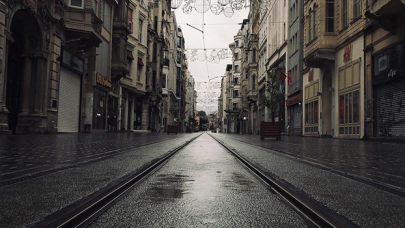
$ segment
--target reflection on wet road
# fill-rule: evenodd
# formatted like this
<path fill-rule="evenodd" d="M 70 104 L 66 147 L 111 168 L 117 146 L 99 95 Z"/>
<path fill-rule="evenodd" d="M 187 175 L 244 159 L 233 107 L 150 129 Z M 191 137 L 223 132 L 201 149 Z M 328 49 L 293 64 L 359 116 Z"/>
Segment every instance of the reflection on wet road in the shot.
<path fill-rule="evenodd" d="M 300 217 L 268 190 L 227 152 L 208 135 L 203 134 L 173 158 L 157 172 L 137 187 L 124 199 L 101 216 L 92 226 L 97 227 L 306 227 L 305 223 Z"/>

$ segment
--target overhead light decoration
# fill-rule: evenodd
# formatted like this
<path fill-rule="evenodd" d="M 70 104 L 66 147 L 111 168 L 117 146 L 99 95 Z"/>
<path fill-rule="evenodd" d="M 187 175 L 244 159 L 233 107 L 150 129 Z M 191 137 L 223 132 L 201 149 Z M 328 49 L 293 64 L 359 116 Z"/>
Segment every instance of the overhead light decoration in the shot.
<path fill-rule="evenodd" d="M 203 62 L 203 61 L 207 61 L 210 63 L 214 63 L 219 64 L 221 60 L 227 59 L 232 57 L 232 52 L 228 49 L 213 49 L 209 54 L 207 50 L 201 49 L 189 49 L 184 51 L 185 57 L 188 60 L 192 62 L 198 61 Z"/>

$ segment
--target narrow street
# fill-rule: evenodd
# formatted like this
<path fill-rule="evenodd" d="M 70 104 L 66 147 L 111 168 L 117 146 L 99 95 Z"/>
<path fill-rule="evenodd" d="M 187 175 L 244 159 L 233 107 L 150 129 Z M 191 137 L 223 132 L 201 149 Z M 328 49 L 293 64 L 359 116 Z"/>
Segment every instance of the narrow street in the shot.
<path fill-rule="evenodd" d="M 91 223 L 92 227 L 261 227 L 300 227 L 312 225 L 281 196 L 250 172 L 217 142 L 222 143 L 255 166 L 265 174 L 306 202 L 348 226 L 373 227 L 400 227 L 405 221 L 401 215 L 405 213 L 405 196 L 403 174 L 401 151 L 402 143 L 383 144 L 375 141 L 335 140 L 320 138 L 307 138 L 283 137 L 281 141 L 270 139 L 262 140 L 256 135 L 241 135 L 206 132 L 171 134 L 140 132 L 136 133 L 112 133 L 101 135 L 66 134 L 22 136 L 0 136 L 1 154 L 0 161 L 4 165 L 1 173 L 0 192 L 0 227 L 41 227 L 48 226 L 59 217 L 104 194 L 107 190 L 123 181 L 129 176 L 137 174 L 155 162 L 178 148 L 178 152 L 141 180 L 120 197 Z M 387 166 L 371 166 L 377 158 L 384 159 L 383 155 L 377 156 L 377 151 L 398 157 L 395 161 L 387 160 Z M 339 149 L 348 155 L 342 156 L 333 155 L 333 149 Z M 22 150 L 30 151 L 30 156 L 19 155 Z M 374 179 L 368 178 L 367 173 L 377 173 Z M 349 161 L 354 157 L 361 157 L 358 162 Z M 10 164 L 19 167 L 15 173 Z M 42 156 L 50 159 L 38 162 Z M 25 164 L 33 164 L 34 169 Z M 32 144 L 29 148 L 25 142 Z M 386 178 L 393 173 L 392 178 Z"/>

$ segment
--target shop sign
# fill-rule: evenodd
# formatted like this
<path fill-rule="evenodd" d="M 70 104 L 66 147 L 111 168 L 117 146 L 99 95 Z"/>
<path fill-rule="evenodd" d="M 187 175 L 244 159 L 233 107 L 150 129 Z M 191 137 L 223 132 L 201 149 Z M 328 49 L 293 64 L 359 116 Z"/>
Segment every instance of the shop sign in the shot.
<path fill-rule="evenodd" d="M 290 69 L 288 72 L 288 86 L 291 86 L 292 84 L 291 71 Z"/>
<path fill-rule="evenodd" d="M 388 62 L 387 55 L 385 55 L 381 57 L 378 60 L 378 67 L 380 72 L 387 69 L 388 67 Z"/>
<path fill-rule="evenodd" d="M 287 107 L 301 102 L 302 100 L 302 95 L 301 93 L 296 95 L 295 95 L 287 99 L 286 104 Z"/>
<path fill-rule="evenodd" d="M 351 44 L 347 46 L 346 47 L 344 51 L 343 60 L 344 64 L 345 63 L 351 60 L 352 58 L 352 44 Z"/>
<path fill-rule="evenodd" d="M 100 74 L 98 72 L 96 75 L 96 84 L 104 87 L 112 89 L 111 88 L 112 86 L 110 81 Z"/>
<path fill-rule="evenodd" d="M 309 72 L 308 80 L 309 82 L 313 81 L 313 69 L 311 68 Z"/>

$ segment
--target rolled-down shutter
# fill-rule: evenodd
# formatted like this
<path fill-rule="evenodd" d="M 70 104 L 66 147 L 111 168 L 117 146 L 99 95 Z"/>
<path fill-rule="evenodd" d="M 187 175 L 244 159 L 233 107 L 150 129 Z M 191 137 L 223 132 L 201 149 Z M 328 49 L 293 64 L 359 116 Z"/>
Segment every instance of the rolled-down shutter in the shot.
<path fill-rule="evenodd" d="M 79 132 L 80 101 L 80 76 L 62 67 L 61 68 L 60 80 L 59 95 L 58 120 L 58 132 Z"/>
<path fill-rule="evenodd" d="M 405 136 L 405 78 L 401 78 L 375 87 L 375 106 L 374 118 L 376 125 L 375 132 L 376 136 Z"/>

